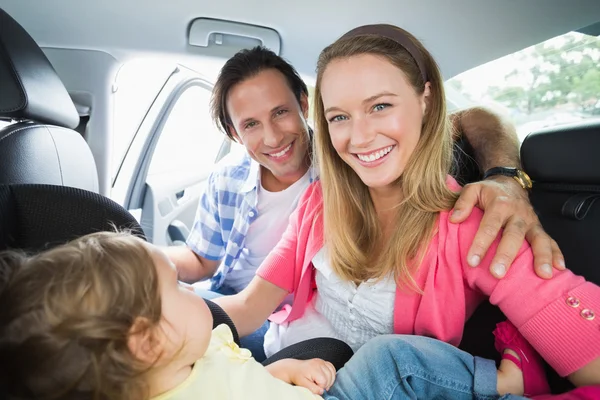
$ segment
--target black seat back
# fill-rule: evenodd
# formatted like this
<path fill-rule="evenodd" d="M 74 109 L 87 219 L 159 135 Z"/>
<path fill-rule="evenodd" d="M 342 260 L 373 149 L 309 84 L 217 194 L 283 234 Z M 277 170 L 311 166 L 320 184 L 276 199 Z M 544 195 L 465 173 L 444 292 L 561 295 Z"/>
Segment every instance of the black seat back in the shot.
<path fill-rule="evenodd" d="M 528 136 L 523 143 L 521 151 L 523 166 L 534 181 L 530 199 L 546 231 L 558 242 L 566 260 L 567 267 L 575 273 L 586 277 L 588 280 L 600 285 L 600 255 L 597 251 L 600 247 L 600 122 L 545 130 Z"/>
<path fill-rule="evenodd" d="M 112 231 L 116 229 L 127 229 L 144 239 L 143 231 L 133 216 L 119 205 L 108 198 L 95 193 L 70 187 L 35 184 L 18 184 L 14 185 L 0 185 L 0 250 L 11 249 L 22 249 L 35 252 L 43 250 L 93 232 L 102 231 Z"/>
<path fill-rule="evenodd" d="M 28 33 L 7 13 L 0 9 L 0 120 L 17 121 L 0 130 L 0 184 L 23 183 L 35 183 L 72 186 L 95 192 L 99 191 L 98 176 L 94 158 L 84 138 L 75 129 L 79 123 L 79 117 L 75 107 L 66 89 L 45 55 Z"/>
<path fill-rule="evenodd" d="M 563 126 L 530 134 L 523 143 L 521 149 L 521 157 L 523 166 L 534 182 L 530 195 L 530 199 L 545 230 L 556 240 L 565 256 L 567 267 L 575 273 L 583 276 L 590 281 L 600 285 L 600 254 L 597 250 L 600 246 L 600 123 L 590 123 L 574 126 Z M 490 359 L 498 359 L 498 355 L 493 345 L 494 341 L 492 333 L 496 323 L 506 319 L 499 309 L 486 302 L 479 307 L 466 325 L 461 348 L 469 353 Z M 553 393 L 561 393 L 573 387 L 548 367 L 548 376 Z"/>

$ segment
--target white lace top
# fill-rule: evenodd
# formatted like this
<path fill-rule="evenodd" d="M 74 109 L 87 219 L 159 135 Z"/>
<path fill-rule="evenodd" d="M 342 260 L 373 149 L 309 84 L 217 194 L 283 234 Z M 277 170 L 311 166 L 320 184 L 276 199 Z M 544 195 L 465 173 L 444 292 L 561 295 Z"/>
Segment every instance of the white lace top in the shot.
<path fill-rule="evenodd" d="M 326 246 L 315 255 L 312 261 L 316 270 L 316 282 L 318 290 L 302 317 L 295 321 L 280 325 L 272 324 L 265 337 L 265 351 L 268 357 L 283 348 L 301 341 L 317 337 L 332 337 L 337 338 L 345 342 L 355 351 L 372 338 L 379 335 L 393 333 L 393 322 L 394 304 L 396 293 L 396 284 L 393 279 L 383 279 L 378 282 L 371 280 L 364 282 L 357 286 L 352 282 L 343 281 L 334 272 L 329 265 Z"/>

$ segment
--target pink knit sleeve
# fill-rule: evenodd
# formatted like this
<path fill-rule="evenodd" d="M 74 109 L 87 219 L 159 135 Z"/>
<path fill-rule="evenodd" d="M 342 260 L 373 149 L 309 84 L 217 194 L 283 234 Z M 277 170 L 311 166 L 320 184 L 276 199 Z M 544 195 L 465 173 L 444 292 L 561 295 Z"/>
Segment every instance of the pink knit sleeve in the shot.
<path fill-rule="evenodd" d="M 492 258 L 496 251 L 500 236 L 496 240 L 479 266 L 475 268 L 468 266 L 467 255 L 484 213 L 476 208 L 469 219 L 457 227 L 449 227 L 449 232 L 456 229 L 460 261 L 466 282 L 471 288 L 479 291 L 488 296 L 491 303 L 498 306 L 508 318 L 551 366 L 562 376 L 571 374 L 600 356 L 600 315 L 593 316 L 600 313 L 600 287 L 569 271 L 556 272 L 551 280 L 540 279 L 535 273 L 533 266 L 533 254 L 527 241 L 523 245 L 504 279 L 499 280 L 492 276 L 489 270 Z"/>

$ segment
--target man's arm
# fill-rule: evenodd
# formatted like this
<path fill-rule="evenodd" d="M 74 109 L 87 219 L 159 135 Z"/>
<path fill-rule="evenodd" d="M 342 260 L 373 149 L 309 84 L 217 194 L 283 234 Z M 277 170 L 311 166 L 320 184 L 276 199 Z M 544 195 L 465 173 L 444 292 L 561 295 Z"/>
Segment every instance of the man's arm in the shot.
<path fill-rule="evenodd" d="M 220 263 L 220 260 L 209 260 L 196 254 L 196 253 L 187 246 L 171 246 L 162 249 L 176 266 L 178 273 L 178 279 L 187 283 L 192 283 L 210 278 L 214 275 Z"/>
<path fill-rule="evenodd" d="M 514 125 L 507 117 L 483 107 L 476 107 L 459 111 L 449 115 L 457 139 L 464 137 L 474 150 L 474 155 L 480 169 L 481 174 L 493 167 L 499 166 L 520 168 L 519 141 Z"/>
<path fill-rule="evenodd" d="M 532 245 L 536 274 L 543 278 L 552 278 L 552 266 L 558 269 L 564 269 L 564 258 L 556 242 L 545 233 L 529 201 L 528 194 L 514 178 L 502 176 L 494 176 L 483 182 L 467 185 L 461 193 L 451 217 L 452 222 L 459 223 L 465 220 L 470 214 L 473 207 L 477 206 L 484 210 L 484 216 L 469 252 L 468 261 L 471 266 L 477 266 L 502 228 L 504 228 L 501 241 L 491 265 L 491 271 L 494 276 L 502 278 L 512 263 L 525 239 Z M 474 155 L 482 174 L 490 168 L 499 166 L 520 168 L 519 141 L 514 126 L 508 118 L 483 107 L 476 107 L 470 109 L 459 111 L 450 116 L 456 139 L 464 137 L 474 150 Z"/>

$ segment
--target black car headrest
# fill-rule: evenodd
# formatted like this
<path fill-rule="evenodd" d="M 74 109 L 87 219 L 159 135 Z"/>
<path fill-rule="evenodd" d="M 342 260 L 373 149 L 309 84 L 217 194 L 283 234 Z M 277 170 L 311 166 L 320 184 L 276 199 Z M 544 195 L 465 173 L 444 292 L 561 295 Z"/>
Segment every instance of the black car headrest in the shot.
<path fill-rule="evenodd" d="M 75 107 L 67 91 L 48 59 L 30 35 L 9 15 L 4 10 L 0 9 L 0 118 L 35 121 L 73 129 L 79 124 L 79 117 Z"/>
<path fill-rule="evenodd" d="M 600 181 L 600 121 L 555 127 L 530 134 L 523 142 L 521 148 L 521 160 L 524 169 L 534 181 L 539 182 L 571 184 L 593 184 L 597 185 Z"/>

